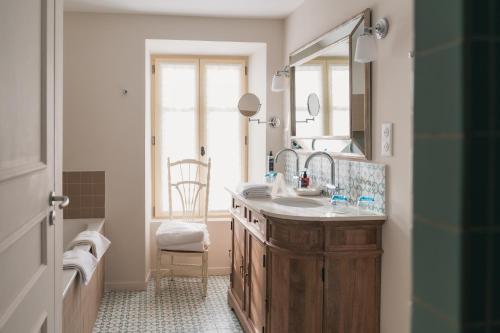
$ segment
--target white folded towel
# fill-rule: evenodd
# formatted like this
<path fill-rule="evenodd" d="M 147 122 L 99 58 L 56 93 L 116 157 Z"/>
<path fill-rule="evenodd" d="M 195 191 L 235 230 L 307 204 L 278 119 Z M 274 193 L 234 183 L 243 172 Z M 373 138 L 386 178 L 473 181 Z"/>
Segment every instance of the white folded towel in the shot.
<path fill-rule="evenodd" d="M 88 284 L 96 268 L 97 264 L 97 260 L 90 252 L 79 249 L 75 249 L 68 251 L 64 252 L 63 257 L 63 270 L 75 269 L 80 275 L 85 284 Z"/>
<path fill-rule="evenodd" d="M 260 198 L 269 197 L 270 195 L 270 186 L 266 184 L 241 183 L 237 188 L 237 192 L 241 195 L 246 198 Z"/>
<path fill-rule="evenodd" d="M 174 245 L 194 243 L 202 243 L 209 244 L 209 237 L 206 225 L 202 223 L 179 221 L 168 221 L 161 224 L 156 233 L 158 243 L 164 245 Z"/>
<path fill-rule="evenodd" d="M 71 241 L 70 246 L 71 248 L 75 246 L 82 245 L 91 245 L 91 252 L 96 258 L 99 261 L 109 247 L 111 243 L 108 239 L 99 232 L 95 231 L 86 230 L 86 231 L 81 232 Z"/>

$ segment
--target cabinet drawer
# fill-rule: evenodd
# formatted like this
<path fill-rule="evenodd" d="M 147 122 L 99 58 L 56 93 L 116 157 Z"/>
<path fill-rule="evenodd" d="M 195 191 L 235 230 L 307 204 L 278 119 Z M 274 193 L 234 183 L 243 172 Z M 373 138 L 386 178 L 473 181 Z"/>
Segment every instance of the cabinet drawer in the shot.
<path fill-rule="evenodd" d="M 241 218 L 246 219 L 247 215 L 247 210 L 245 206 L 238 200 L 233 198 L 231 207 L 232 211 L 236 216 Z"/>
<path fill-rule="evenodd" d="M 275 245 L 291 250 L 318 251 L 323 251 L 323 228 L 321 224 L 314 224 L 310 223 L 302 224 L 294 224 L 289 221 L 285 221 L 272 219 L 268 221 L 269 225 L 269 241 Z"/>
<path fill-rule="evenodd" d="M 345 250 L 345 251 L 352 250 L 374 250 L 379 248 L 380 244 L 380 229 L 376 226 L 363 226 L 359 227 L 326 227 L 326 251 Z"/>
<path fill-rule="evenodd" d="M 266 228 L 267 222 L 266 218 L 262 215 L 256 212 L 251 210 L 247 210 L 247 221 L 249 226 L 260 235 L 264 240 L 266 236 Z"/>

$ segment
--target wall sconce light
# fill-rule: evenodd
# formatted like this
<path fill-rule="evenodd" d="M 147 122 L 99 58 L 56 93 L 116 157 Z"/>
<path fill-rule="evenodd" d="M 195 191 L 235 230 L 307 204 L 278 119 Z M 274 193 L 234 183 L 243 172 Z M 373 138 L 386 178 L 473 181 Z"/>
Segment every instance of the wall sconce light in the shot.
<path fill-rule="evenodd" d="M 378 20 L 374 26 L 365 28 L 363 34 L 358 37 L 356 45 L 355 61 L 361 63 L 367 63 L 375 61 L 377 58 L 377 47 L 375 38 L 380 39 L 385 38 L 388 32 L 389 28 L 389 24 L 387 18 L 383 18 Z"/>
<path fill-rule="evenodd" d="M 284 69 L 278 71 L 273 75 L 272 82 L 271 90 L 274 92 L 278 92 L 285 91 L 287 88 L 287 82 L 286 80 L 289 76 L 289 67 L 288 65 L 284 67 Z"/>

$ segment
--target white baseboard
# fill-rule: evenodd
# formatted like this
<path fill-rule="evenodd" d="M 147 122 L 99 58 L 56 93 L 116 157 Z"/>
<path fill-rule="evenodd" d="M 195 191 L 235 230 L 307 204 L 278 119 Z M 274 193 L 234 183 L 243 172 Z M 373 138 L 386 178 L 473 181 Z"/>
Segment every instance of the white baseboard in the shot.
<path fill-rule="evenodd" d="M 148 281 L 154 277 L 154 270 L 147 273 L 146 281 L 142 282 L 127 281 L 121 282 L 105 282 L 105 288 L 113 290 L 134 290 L 143 291 L 147 289 Z M 229 275 L 232 268 L 229 267 L 208 267 L 208 276 Z M 189 270 L 183 271 L 174 272 L 174 276 L 187 277 L 199 277 L 199 272 Z"/>
<path fill-rule="evenodd" d="M 105 283 L 105 287 L 106 289 L 117 290 L 134 290 L 143 291 L 147 289 L 147 282 L 149 279 L 149 274 L 148 276 L 148 280 L 143 282 L 137 281 L 112 282 L 107 282 Z"/>
<path fill-rule="evenodd" d="M 229 275 L 231 271 L 231 267 L 209 267 L 208 270 L 208 275 L 211 276 Z M 191 269 L 185 269 L 187 270 L 179 269 L 176 273 L 174 270 L 174 276 L 185 277 L 199 277 L 200 273 L 195 270 Z M 154 278 L 154 271 L 152 271 L 148 274 L 149 278 Z"/>

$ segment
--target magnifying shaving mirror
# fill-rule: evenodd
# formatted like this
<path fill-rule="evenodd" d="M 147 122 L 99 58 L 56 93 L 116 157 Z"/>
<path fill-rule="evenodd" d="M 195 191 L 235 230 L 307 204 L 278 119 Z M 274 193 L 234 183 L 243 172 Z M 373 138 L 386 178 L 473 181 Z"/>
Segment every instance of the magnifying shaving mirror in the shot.
<path fill-rule="evenodd" d="M 315 93 L 310 93 L 307 98 L 307 102 L 306 102 L 308 114 L 313 118 L 306 118 L 303 120 L 297 120 L 294 122 L 299 123 L 309 123 L 310 121 L 314 121 L 317 116 L 319 115 L 320 111 L 320 101 L 318 95 Z"/>
<path fill-rule="evenodd" d="M 280 119 L 277 117 L 273 117 L 268 121 L 262 121 L 259 119 L 250 119 L 259 112 L 261 107 L 261 103 L 258 97 L 254 94 L 250 93 L 245 93 L 240 99 L 238 103 L 238 109 L 241 115 L 249 118 L 249 122 L 255 121 L 259 124 L 263 124 L 268 123 L 271 127 L 276 128 L 280 126 Z"/>
<path fill-rule="evenodd" d="M 238 103 L 238 108 L 241 114 L 246 117 L 251 117 L 255 115 L 260 111 L 261 105 L 259 98 L 254 94 L 250 93 L 248 93 L 243 95 L 240 99 Z"/>

